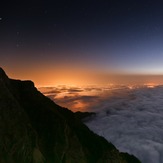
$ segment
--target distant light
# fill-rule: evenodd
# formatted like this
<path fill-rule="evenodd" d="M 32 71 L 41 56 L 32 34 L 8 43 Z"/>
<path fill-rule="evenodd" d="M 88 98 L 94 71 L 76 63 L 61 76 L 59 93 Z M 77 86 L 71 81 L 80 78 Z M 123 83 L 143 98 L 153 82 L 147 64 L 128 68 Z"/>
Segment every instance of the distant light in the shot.
<path fill-rule="evenodd" d="M 154 88 L 159 85 L 155 83 L 146 83 L 148 84 L 143 84 L 148 88 Z"/>
<path fill-rule="evenodd" d="M 150 88 L 154 88 L 156 86 L 152 85 L 150 85 L 146 87 Z"/>
<path fill-rule="evenodd" d="M 1 16 L 0 18 L 0 22 L 2 20 Z"/>
<path fill-rule="evenodd" d="M 131 86 L 128 86 L 129 89 L 133 89 L 135 87 Z"/>

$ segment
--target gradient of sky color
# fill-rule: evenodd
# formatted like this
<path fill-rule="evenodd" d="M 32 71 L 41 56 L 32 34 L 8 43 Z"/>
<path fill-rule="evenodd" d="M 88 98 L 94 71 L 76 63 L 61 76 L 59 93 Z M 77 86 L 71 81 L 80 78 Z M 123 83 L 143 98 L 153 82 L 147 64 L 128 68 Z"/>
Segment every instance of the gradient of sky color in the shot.
<path fill-rule="evenodd" d="M 163 2 L 158 0 L 147 0 L 143 1 L 137 0 L 130 1 L 110 0 L 77 1 L 73 0 L 54 1 L 50 0 L 39 1 L 15 1 L 9 2 L 5 1 L 1 2 L 0 11 L 0 66 L 6 70 L 11 77 L 25 79 L 32 79 L 39 85 L 61 83 L 89 83 L 101 79 L 107 83 L 113 74 L 163 75 L 163 45 Z M 163 81 L 161 76 L 158 81 Z"/>

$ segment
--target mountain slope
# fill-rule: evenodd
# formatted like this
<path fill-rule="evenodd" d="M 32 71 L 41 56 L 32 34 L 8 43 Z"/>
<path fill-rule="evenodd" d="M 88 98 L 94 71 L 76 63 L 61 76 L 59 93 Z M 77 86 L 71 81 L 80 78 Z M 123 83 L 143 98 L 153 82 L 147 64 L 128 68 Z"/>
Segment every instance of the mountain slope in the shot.
<path fill-rule="evenodd" d="M 0 67 L 0 163 L 97 163 L 125 163 L 130 162 L 135 163 L 140 162 L 135 157 L 127 154 L 120 153 L 112 144 L 107 142 L 104 138 L 95 134 L 91 131 L 70 111 L 57 105 L 38 91 L 34 86 L 33 82 L 29 81 L 24 81 L 9 79 Z"/>

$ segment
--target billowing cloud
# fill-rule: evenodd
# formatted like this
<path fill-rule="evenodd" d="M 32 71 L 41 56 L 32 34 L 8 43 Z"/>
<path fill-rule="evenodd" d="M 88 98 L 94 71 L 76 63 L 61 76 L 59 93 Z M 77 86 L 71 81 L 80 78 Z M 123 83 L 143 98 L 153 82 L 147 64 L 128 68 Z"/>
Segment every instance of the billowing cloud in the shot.
<path fill-rule="evenodd" d="M 139 158 L 143 163 L 163 163 L 163 86 L 155 86 L 153 87 L 149 86 L 113 86 L 109 87 L 109 86 L 99 88 L 95 87 L 77 88 L 60 88 L 52 89 L 61 92 L 54 96 L 49 94 L 50 98 L 54 100 L 55 102 L 75 111 L 79 110 L 88 111 L 94 111 L 97 113 L 95 117 L 89 121 L 85 122 L 87 126 L 96 133 L 105 137 L 108 141 L 113 143 L 119 150 L 133 154 Z"/>
<path fill-rule="evenodd" d="M 107 140 L 111 142 L 121 151 L 127 152 L 133 154 L 139 158 L 143 163 L 163 163 L 163 87 L 158 87 L 154 88 L 144 88 L 136 89 L 128 92 L 125 92 L 123 96 L 118 97 L 117 93 L 114 97 L 105 101 L 105 107 L 99 109 L 99 114 L 92 120 L 86 123 L 88 127 L 98 134 L 104 136 Z"/>

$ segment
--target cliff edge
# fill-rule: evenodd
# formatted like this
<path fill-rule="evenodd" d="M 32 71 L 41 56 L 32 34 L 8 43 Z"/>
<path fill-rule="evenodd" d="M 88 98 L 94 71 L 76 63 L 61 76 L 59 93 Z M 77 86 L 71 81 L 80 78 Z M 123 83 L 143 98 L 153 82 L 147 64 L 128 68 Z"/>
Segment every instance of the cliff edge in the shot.
<path fill-rule="evenodd" d="M 67 109 L 59 106 L 39 92 L 34 86 L 33 81 L 24 81 L 9 79 L 1 67 L 0 69 L 0 163 L 140 163 L 140 161 L 135 157 L 126 153 L 121 153 L 110 143 L 103 138 L 95 134 L 86 127 L 74 113 Z"/>

